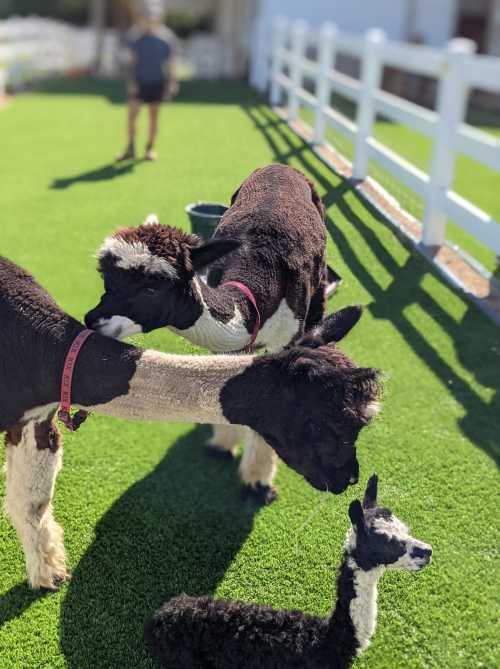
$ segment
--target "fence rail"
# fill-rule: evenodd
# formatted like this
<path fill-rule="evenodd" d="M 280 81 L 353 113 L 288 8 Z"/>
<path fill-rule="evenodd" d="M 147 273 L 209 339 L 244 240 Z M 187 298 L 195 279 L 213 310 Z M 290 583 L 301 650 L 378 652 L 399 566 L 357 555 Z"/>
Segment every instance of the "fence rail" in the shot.
<path fill-rule="evenodd" d="M 314 144 L 324 144 L 326 129 L 329 125 L 354 143 L 353 178 L 363 180 L 367 177 L 369 160 L 373 160 L 422 198 L 425 204 L 423 220 L 422 241 L 425 245 L 442 245 L 445 241 L 445 230 L 448 217 L 499 256 L 500 252 L 500 224 L 489 215 L 453 191 L 456 155 L 462 153 L 496 171 L 500 171 L 500 140 L 465 123 L 466 108 L 470 90 L 474 88 L 500 93 L 500 59 L 475 55 L 475 45 L 471 40 L 453 39 L 443 50 L 386 41 L 384 32 L 370 29 L 363 38 L 340 33 L 334 24 L 325 24 L 319 32 L 310 30 L 303 21 L 290 22 L 280 17 L 275 23 L 271 50 L 270 97 L 272 105 L 278 105 L 285 93 L 288 98 L 288 119 L 295 122 L 302 104 L 314 111 Z M 432 140 L 432 161 L 428 175 L 372 136 L 377 114 L 417 131 Z M 381 85 L 384 66 L 391 66 L 416 74 L 437 78 L 437 109 L 433 111 L 383 90 Z M 338 71 L 335 67 L 337 53 L 354 57 L 360 61 L 361 73 L 359 80 Z M 332 93 L 337 93 L 357 104 L 356 120 L 352 121 L 331 105 Z M 305 90 L 304 78 L 314 81 L 314 91 Z M 311 60 L 310 49 L 314 45 L 317 55 L 316 60 Z"/>

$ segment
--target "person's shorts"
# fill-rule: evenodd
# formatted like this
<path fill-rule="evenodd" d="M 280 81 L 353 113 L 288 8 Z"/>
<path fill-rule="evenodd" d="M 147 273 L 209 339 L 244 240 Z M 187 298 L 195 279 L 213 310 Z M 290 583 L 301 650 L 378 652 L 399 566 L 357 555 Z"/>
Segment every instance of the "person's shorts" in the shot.
<path fill-rule="evenodd" d="M 166 82 L 153 83 L 144 83 L 138 82 L 138 92 L 135 98 L 145 103 L 158 103 L 163 100 L 166 88 Z"/>

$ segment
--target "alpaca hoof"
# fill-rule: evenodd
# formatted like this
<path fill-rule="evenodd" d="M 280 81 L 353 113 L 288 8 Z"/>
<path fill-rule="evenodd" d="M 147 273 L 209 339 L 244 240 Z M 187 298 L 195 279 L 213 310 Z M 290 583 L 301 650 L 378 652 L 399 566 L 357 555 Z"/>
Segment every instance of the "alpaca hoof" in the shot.
<path fill-rule="evenodd" d="M 266 485 L 259 482 L 258 483 L 244 486 L 242 490 L 242 495 L 243 499 L 251 501 L 260 506 L 264 506 L 269 505 L 276 500 L 278 496 L 277 489 L 273 486 Z"/>
<path fill-rule="evenodd" d="M 71 580 L 71 573 L 60 573 L 62 574 L 57 574 L 51 577 L 51 579 L 40 585 L 40 589 L 46 592 L 57 592 L 64 583 Z"/>
<path fill-rule="evenodd" d="M 227 460 L 235 460 L 235 453 L 231 450 L 223 449 L 217 445 L 209 444 L 205 446 L 205 454 L 209 457 L 216 459 Z"/>

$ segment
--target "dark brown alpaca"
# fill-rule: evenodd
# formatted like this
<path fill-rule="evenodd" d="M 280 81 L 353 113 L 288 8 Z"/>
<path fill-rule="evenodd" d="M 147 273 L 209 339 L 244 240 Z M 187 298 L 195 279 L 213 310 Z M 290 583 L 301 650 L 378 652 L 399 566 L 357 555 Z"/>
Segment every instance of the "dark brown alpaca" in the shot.
<path fill-rule="evenodd" d="M 214 352 L 240 351 L 250 343 L 256 323 L 257 313 L 249 298 L 230 282 L 240 282 L 250 290 L 256 301 L 262 324 L 254 345 L 276 352 L 322 321 L 325 306 L 326 236 L 323 204 L 313 185 L 301 172 L 284 165 L 271 165 L 254 171 L 234 193 L 229 210 L 224 215 L 211 242 L 201 245 L 197 237 L 158 223 L 153 216 L 140 227 L 121 230 L 106 240 L 99 253 L 99 269 L 103 276 L 106 290 L 98 306 L 86 315 L 86 325 L 110 336 L 121 337 L 166 326 L 189 340 Z M 263 440 L 255 435 L 247 435 L 248 443 L 242 458 L 240 472 L 248 492 L 261 501 L 272 501 L 276 494 L 272 484 L 276 468 L 275 453 Z M 212 454 L 231 455 L 242 434 L 240 430 L 214 425 L 214 436 L 210 443 Z M 209 265 L 206 283 L 198 274 Z"/>

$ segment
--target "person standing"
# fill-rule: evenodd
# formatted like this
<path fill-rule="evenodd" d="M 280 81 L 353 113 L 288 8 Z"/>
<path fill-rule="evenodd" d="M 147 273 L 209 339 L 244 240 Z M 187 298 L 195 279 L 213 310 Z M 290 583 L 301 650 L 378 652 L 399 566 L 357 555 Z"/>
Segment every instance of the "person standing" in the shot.
<path fill-rule="evenodd" d="M 163 23 L 165 13 L 161 3 L 144 3 L 136 24 L 131 30 L 127 38 L 128 61 L 130 72 L 128 87 L 128 143 L 126 149 L 117 157 L 117 161 L 136 159 L 136 151 L 135 144 L 137 120 L 142 103 L 147 104 L 149 115 L 149 131 L 145 154 L 145 160 L 155 160 L 157 156 L 154 148 L 158 130 L 159 114 L 161 103 L 164 99 L 171 99 L 178 91 L 175 62 L 176 39 L 173 33 Z"/>

